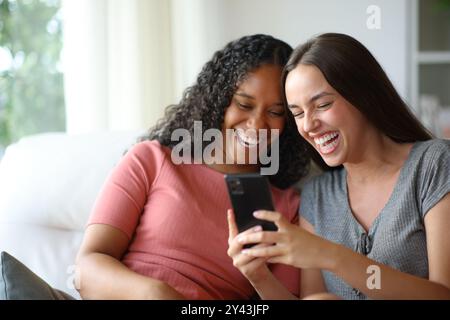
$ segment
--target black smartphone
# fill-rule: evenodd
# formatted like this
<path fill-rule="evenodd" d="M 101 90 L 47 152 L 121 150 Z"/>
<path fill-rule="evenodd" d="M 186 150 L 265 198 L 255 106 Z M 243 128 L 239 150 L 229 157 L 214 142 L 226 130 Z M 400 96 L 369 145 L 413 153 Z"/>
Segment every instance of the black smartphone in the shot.
<path fill-rule="evenodd" d="M 258 219 L 253 216 L 253 212 L 259 210 L 267 210 L 274 211 L 274 207 L 269 184 L 266 177 L 258 174 L 231 174 L 225 175 L 225 179 L 236 220 L 236 222 L 239 232 L 242 232 L 257 225 L 261 225 L 264 231 L 277 231 L 277 226 L 272 222 Z"/>

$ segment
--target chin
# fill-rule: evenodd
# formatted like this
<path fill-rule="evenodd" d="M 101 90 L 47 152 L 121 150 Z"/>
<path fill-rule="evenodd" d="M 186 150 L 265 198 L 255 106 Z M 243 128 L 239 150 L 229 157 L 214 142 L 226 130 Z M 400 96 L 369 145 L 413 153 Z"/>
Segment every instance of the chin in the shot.
<path fill-rule="evenodd" d="M 340 156 L 336 154 L 332 156 L 331 155 L 329 156 L 323 155 L 319 153 L 322 158 L 323 161 L 330 167 L 337 167 L 343 164 L 344 163 L 344 159 Z"/>
<path fill-rule="evenodd" d="M 345 161 L 345 154 L 343 149 L 342 146 L 338 146 L 338 148 L 333 152 L 329 154 L 322 154 L 316 147 L 315 149 L 319 154 L 324 162 L 330 167 L 337 167 L 343 165 Z"/>
<path fill-rule="evenodd" d="M 343 164 L 341 161 L 326 161 L 324 158 L 324 162 L 330 167 L 337 167 Z"/>

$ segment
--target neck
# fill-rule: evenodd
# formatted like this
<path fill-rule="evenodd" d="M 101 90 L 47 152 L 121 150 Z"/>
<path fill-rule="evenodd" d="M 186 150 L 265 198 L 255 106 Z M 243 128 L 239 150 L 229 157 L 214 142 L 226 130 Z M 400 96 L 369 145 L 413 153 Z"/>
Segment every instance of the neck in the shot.
<path fill-rule="evenodd" d="M 344 164 L 347 174 L 348 181 L 355 183 L 363 183 L 372 181 L 375 179 L 384 179 L 387 177 L 391 177 L 399 172 L 404 163 L 407 159 L 413 143 L 404 143 L 406 144 L 397 143 L 383 135 L 379 136 L 374 138 L 372 137 L 369 143 L 365 144 L 356 160 Z"/>
<path fill-rule="evenodd" d="M 259 166 L 255 165 L 248 165 L 228 164 L 210 164 L 207 166 L 214 170 L 225 174 L 244 173 L 254 173 L 259 171 Z"/>

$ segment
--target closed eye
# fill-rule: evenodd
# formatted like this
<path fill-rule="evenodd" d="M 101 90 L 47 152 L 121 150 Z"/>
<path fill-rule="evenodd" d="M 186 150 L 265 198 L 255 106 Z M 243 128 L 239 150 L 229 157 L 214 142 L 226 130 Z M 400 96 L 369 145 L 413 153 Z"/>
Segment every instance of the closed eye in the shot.
<path fill-rule="evenodd" d="M 327 110 L 328 109 L 332 106 L 333 102 L 328 102 L 330 103 L 326 103 L 318 106 L 317 109 L 323 110 Z"/>
<path fill-rule="evenodd" d="M 304 111 L 299 106 L 295 105 L 288 105 L 288 108 L 292 114 L 294 118 L 302 118 L 304 114 Z"/>
<path fill-rule="evenodd" d="M 304 115 L 304 111 L 296 110 L 292 110 L 293 117 L 296 118 L 302 118 Z"/>
<path fill-rule="evenodd" d="M 284 116 L 285 112 L 283 111 L 269 111 L 270 114 L 277 117 Z"/>
<path fill-rule="evenodd" d="M 243 109 L 244 110 L 248 110 L 252 109 L 252 107 L 248 105 L 243 104 L 239 102 L 236 102 L 239 108 Z"/>

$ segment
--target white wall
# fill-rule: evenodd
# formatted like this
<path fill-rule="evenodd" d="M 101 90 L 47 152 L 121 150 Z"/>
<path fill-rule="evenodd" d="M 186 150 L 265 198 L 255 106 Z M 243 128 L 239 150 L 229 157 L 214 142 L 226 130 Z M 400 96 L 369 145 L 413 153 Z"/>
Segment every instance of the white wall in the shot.
<path fill-rule="evenodd" d="M 224 46 L 227 42 L 244 35 L 256 33 L 266 33 L 278 37 L 295 46 L 305 41 L 312 36 L 325 32 L 335 32 L 346 33 L 356 38 L 367 46 L 387 72 L 399 92 L 404 98 L 408 98 L 408 70 L 409 48 L 407 24 L 408 12 L 408 0 L 255 0 L 189 0 L 199 5 L 204 5 L 203 11 L 194 9 L 197 14 L 195 21 L 203 19 L 203 26 L 207 28 L 195 32 L 178 20 L 178 26 L 173 29 L 178 32 L 182 32 L 184 39 L 189 39 L 184 44 L 187 50 L 198 50 L 199 46 L 194 43 L 201 43 L 201 49 L 193 56 L 181 57 L 176 65 L 177 79 L 177 88 L 183 88 L 187 85 L 192 83 L 202 64 L 210 58 L 214 51 Z M 370 15 L 366 11 L 370 5 L 377 5 L 381 11 L 381 30 L 371 30 L 367 28 L 366 22 Z M 172 4 L 176 5 L 188 1 L 176 0 Z M 197 49 L 189 48 L 189 42 L 195 45 Z M 180 55 L 180 51 L 174 54 Z"/>
<path fill-rule="evenodd" d="M 320 33 L 327 32 L 342 32 L 354 36 L 369 48 L 385 69 L 402 96 L 408 98 L 408 81 L 409 51 L 408 34 L 409 0 L 199 0 L 64 0 L 65 38 L 64 54 L 67 121 L 68 132 L 76 133 L 103 130 L 139 130 L 151 126 L 161 117 L 166 106 L 178 102 L 184 89 L 193 84 L 201 68 L 212 56 L 215 51 L 221 49 L 228 42 L 244 35 L 259 33 L 267 33 L 280 38 L 295 46 Z M 370 15 L 366 11 L 370 5 L 377 5 L 381 11 L 381 30 L 368 30 L 366 23 Z"/>

